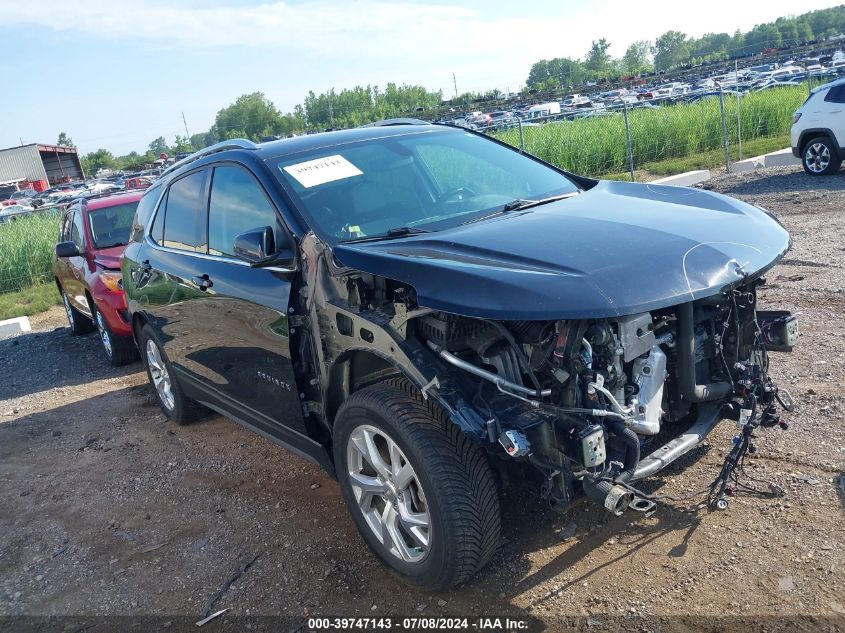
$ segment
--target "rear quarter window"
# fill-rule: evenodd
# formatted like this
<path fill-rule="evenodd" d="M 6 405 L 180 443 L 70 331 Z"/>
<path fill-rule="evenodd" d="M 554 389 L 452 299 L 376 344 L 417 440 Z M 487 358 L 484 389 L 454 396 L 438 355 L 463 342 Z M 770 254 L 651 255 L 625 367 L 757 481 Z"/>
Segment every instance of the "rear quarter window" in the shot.
<path fill-rule="evenodd" d="M 168 190 L 167 197 L 163 239 L 161 244 L 166 247 L 195 252 L 207 252 L 207 197 L 206 183 L 209 170 L 203 170 L 188 175 L 172 183 Z"/>
<path fill-rule="evenodd" d="M 824 102 L 841 103 L 845 103 L 845 84 L 834 86 L 828 89 L 827 93 L 824 97 Z"/>
<path fill-rule="evenodd" d="M 159 197 L 161 193 L 160 187 L 153 189 L 149 189 L 142 197 L 138 205 L 133 221 L 130 238 L 130 242 L 142 242 L 144 238 L 144 233 Z"/>

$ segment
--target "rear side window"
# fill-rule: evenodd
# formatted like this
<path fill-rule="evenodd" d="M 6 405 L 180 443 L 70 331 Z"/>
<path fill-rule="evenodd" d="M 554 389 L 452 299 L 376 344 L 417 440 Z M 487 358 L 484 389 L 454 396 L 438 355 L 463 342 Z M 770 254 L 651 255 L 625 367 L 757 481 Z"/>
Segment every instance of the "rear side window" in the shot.
<path fill-rule="evenodd" d="M 162 245 L 166 247 L 196 252 L 207 253 L 207 222 L 205 193 L 208 170 L 204 170 L 189 175 L 174 182 L 168 190 Z"/>
<path fill-rule="evenodd" d="M 71 230 L 71 239 L 77 247 L 80 253 L 84 252 L 84 231 L 81 214 L 77 210 L 73 215 Z"/>
<path fill-rule="evenodd" d="M 146 192 L 142 197 L 139 203 L 133 220 L 130 240 L 133 242 L 139 242 L 143 241 L 145 229 L 148 223 L 160 195 L 160 188 L 155 188 Z"/>
<path fill-rule="evenodd" d="M 828 102 L 837 103 L 845 103 L 845 84 L 841 84 L 830 88 L 824 98 L 824 101 Z"/>
<path fill-rule="evenodd" d="M 60 232 L 59 241 L 62 242 L 70 241 L 71 237 L 71 231 L 73 212 L 67 212 L 63 215 L 62 222 L 60 228 Z"/>
<path fill-rule="evenodd" d="M 159 211 L 156 215 L 150 231 L 150 236 L 152 240 L 159 244 L 163 243 L 165 217 L 167 198 L 167 194 L 165 194 L 159 209 Z"/>
<path fill-rule="evenodd" d="M 271 226 L 278 240 L 280 230 L 276 212 L 258 182 L 243 168 L 232 166 L 221 166 L 214 169 L 210 195 L 208 232 L 209 242 L 209 254 L 234 256 L 233 246 L 236 237 L 246 232 Z"/>

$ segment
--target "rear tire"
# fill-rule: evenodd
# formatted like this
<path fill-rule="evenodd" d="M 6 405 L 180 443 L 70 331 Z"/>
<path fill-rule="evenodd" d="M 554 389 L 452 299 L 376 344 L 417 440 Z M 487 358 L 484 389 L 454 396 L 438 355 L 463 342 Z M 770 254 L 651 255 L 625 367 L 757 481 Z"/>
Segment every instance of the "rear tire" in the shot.
<path fill-rule="evenodd" d="M 94 325 L 90 319 L 72 306 L 64 291 L 61 290 L 62 299 L 72 334 L 75 335 L 83 335 L 89 333 L 94 329 Z"/>
<path fill-rule="evenodd" d="M 116 367 L 122 366 L 130 363 L 138 359 L 138 352 L 133 339 L 129 337 L 120 336 L 113 333 L 110 329 L 101 312 L 94 306 L 92 306 L 92 312 L 94 315 L 94 321 L 104 350 L 111 364 Z"/>
<path fill-rule="evenodd" d="M 342 405 L 337 415 L 334 430 L 334 458 L 341 491 L 355 523 L 368 546 L 387 567 L 406 582 L 427 590 L 440 591 L 466 581 L 490 560 L 498 544 L 500 529 L 500 514 L 498 493 L 486 454 L 406 381 L 394 380 L 354 392 Z"/>
<path fill-rule="evenodd" d="M 806 173 L 813 176 L 828 175 L 835 173 L 841 166 L 842 160 L 838 153 L 838 149 L 830 137 L 825 136 L 821 136 L 812 139 L 804 145 L 802 152 L 802 165 Z"/>
<path fill-rule="evenodd" d="M 150 325 L 144 325 L 139 335 L 139 347 L 147 372 L 148 378 L 156 398 L 165 416 L 180 425 L 191 423 L 204 417 L 210 412 L 207 407 L 185 396 L 176 378 L 172 366 Z"/>

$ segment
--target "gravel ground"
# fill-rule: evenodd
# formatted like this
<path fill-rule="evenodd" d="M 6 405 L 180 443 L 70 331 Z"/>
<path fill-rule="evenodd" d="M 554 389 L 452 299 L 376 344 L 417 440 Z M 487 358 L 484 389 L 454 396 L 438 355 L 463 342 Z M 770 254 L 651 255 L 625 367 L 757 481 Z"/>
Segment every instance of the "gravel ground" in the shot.
<path fill-rule="evenodd" d="M 337 485 L 320 470 L 220 416 L 181 428 L 166 421 L 155 405 L 139 362 L 118 371 L 105 365 L 95 336 L 70 337 L 61 307 L 32 319 L 36 331 L 0 342 L 0 615 L 185 615 L 197 620 L 211 597 L 243 561 L 256 560 L 214 605 L 234 615 L 463 615 L 512 614 L 553 630 L 561 617 L 579 617 L 577 627 L 594 630 L 613 616 L 706 616 L 741 616 L 759 627 L 762 617 L 801 617 L 799 628 L 832 630 L 845 622 L 845 573 L 842 471 L 845 454 L 842 384 L 845 353 L 843 275 L 845 259 L 845 172 L 830 178 L 810 178 L 790 167 L 716 178 L 705 186 L 758 204 L 776 214 L 791 232 L 795 245 L 782 264 L 769 273 L 761 304 L 793 310 L 801 316 L 801 341 L 793 355 L 773 354 L 773 374 L 798 402 L 789 431 L 762 431 L 751 472 L 784 485 L 786 496 L 780 499 L 736 498 L 725 512 L 684 513 L 664 507 L 648 519 L 631 514 L 613 519 L 588 502 L 559 517 L 534 500 L 514 493 L 504 499 L 504 542 L 491 564 L 469 584 L 442 595 L 423 594 L 399 583 L 370 555 L 342 504 Z M 731 424 L 722 424 L 704 445 L 653 480 L 652 489 L 680 495 L 712 481 L 730 443 Z M 668 619 L 661 630 L 693 630 L 681 621 Z"/>

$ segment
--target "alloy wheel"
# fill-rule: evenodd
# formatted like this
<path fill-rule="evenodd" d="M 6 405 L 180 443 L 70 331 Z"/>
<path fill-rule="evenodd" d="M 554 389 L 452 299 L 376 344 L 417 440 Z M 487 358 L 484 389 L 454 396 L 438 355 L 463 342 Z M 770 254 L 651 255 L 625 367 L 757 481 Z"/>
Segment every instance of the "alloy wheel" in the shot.
<path fill-rule="evenodd" d="M 111 358 L 113 353 L 111 339 L 105 324 L 104 319 L 100 311 L 96 310 L 96 324 L 99 334 L 107 355 Z"/>
<path fill-rule="evenodd" d="M 172 411 L 175 401 L 172 389 L 170 376 L 159 349 L 156 343 L 152 340 L 148 339 L 146 345 L 146 355 L 149 372 L 156 390 L 162 403 L 168 411 Z"/>
<path fill-rule="evenodd" d="M 418 563 L 424 559 L 431 547 L 431 523 L 428 506 L 423 490 L 414 468 L 396 442 L 384 431 L 369 425 L 362 425 L 355 428 L 350 435 L 347 445 L 347 467 L 350 486 L 367 524 L 377 538 L 391 554 L 407 563 Z"/>
<path fill-rule="evenodd" d="M 812 143 L 805 151 L 805 162 L 808 168 L 815 173 L 820 173 L 826 170 L 830 162 L 831 157 L 829 148 L 822 143 Z"/>

